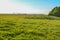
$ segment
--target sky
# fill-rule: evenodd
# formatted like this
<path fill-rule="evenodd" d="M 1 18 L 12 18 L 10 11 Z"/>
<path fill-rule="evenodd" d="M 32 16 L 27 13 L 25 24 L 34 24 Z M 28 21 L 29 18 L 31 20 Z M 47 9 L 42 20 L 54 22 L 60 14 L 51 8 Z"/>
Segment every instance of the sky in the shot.
<path fill-rule="evenodd" d="M 50 10 L 51 11 L 54 7 L 59 6 L 60 6 L 60 0 L 0 0 L 0 13 L 21 13 L 34 14 L 48 14 Z"/>

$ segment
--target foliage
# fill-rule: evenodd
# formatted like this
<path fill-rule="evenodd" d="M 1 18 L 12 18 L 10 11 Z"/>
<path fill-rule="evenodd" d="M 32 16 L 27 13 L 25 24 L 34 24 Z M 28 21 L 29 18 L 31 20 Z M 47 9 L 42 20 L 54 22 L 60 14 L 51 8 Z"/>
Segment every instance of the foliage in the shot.
<path fill-rule="evenodd" d="M 60 17 L 60 7 L 56 7 L 54 8 L 53 8 L 51 12 L 50 11 L 49 15 Z"/>

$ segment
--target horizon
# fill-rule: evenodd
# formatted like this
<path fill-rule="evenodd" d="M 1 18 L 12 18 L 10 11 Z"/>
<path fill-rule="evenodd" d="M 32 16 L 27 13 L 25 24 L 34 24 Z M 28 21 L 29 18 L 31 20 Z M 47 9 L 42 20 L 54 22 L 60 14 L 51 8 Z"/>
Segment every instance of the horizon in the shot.
<path fill-rule="evenodd" d="M 33 14 L 48 14 L 50 10 L 51 11 L 54 7 L 59 6 L 60 6 L 60 2 L 59 4 L 60 0 L 56 1 L 58 0 L 0 0 L 0 14 L 3 13 L 20 13 Z"/>

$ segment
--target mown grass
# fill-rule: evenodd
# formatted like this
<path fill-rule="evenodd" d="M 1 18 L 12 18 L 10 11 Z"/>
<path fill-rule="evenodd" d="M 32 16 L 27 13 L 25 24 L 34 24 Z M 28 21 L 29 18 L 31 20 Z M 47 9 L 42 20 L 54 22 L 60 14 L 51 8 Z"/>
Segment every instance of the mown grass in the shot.
<path fill-rule="evenodd" d="M 51 19 L 51 20 L 44 18 L 46 19 L 41 19 L 41 17 L 40 15 L 40 19 L 35 18 L 37 16 L 33 16 L 34 18 L 29 18 L 32 16 L 21 15 L 0 15 L 0 40 L 60 40 L 60 20 L 55 19 Z M 48 15 L 48 17 L 49 17 L 49 16 Z M 28 17 L 28 18 L 27 19 L 27 17 Z M 52 17 L 51 16 L 51 18 L 52 18 Z M 58 17 L 58 19 L 59 19 L 59 18 Z"/>

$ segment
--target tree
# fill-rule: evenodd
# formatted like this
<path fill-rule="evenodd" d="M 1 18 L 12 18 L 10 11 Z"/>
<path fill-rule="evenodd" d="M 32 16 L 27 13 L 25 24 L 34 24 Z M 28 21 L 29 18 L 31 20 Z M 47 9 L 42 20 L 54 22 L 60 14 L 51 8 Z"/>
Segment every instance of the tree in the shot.
<path fill-rule="evenodd" d="M 51 10 L 53 11 L 50 11 L 49 15 L 54 16 L 60 17 L 60 7 L 56 7 Z"/>

